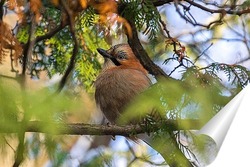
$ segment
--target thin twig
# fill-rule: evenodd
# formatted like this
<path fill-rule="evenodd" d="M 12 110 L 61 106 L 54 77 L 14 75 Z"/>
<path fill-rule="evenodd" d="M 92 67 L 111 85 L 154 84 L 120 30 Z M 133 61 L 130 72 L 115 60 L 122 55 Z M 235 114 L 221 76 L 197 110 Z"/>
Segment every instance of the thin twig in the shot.
<path fill-rule="evenodd" d="M 76 58 L 78 51 L 79 44 L 76 35 L 75 26 L 75 22 L 72 11 L 71 10 L 67 5 L 65 1 L 61 0 L 60 1 L 60 2 L 69 20 L 69 24 L 70 32 L 71 33 L 74 44 L 72 55 L 70 59 L 69 65 L 68 66 L 59 84 L 58 92 L 60 92 L 62 90 L 66 83 L 70 73 L 71 73 L 75 65 Z"/>
<path fill-rule="evenodd" d="M 59 25 L 55 28 L 50 31 L 46 34 L 41 36 L 37 36 L 36 38 L 32 40 L 33 43 L 37 43 L 41 41 L 46 39 L 50 39 L 52 37 L 57 33 L 67 26 L 69 24 L 67 21 L 66 23 L 62 22 L 61 21 L 60 25 Z M 23 47 L 25 48 L 28 44 L 27 42 Z"/>
<path fill-rule="evenodd" d="M 201 10 L 206 11 L 212 13 L 220 13 L 224 15 L 224 14 L 228 14 L 239 15 L 239 16 L 243 14 L 247 14 L 250 13 L 250 8 L 248 8 L 241 10 L 237 10 L 233 8 L 230 8 L 233 6 L 229 6 L 231 7 L 227 10 L 223 9 L 211 9 L 206 6 L 208 5 L 202 5 L 192 0 L 185 0 L 185 1 L 194 6 L 201 9 Z"/>
<path fill-rule="evenodd" d="M 198 55 L 194 61 L 195 64 L 199 58 L 204 55 L 205 52 L 210 49 L 213 44 L 212 42 L 206 49 L 201 52 L 199 56 Z"/>
<path fill-rule="evenodd" d="M 4 136 L 2 136 L 4 141 L 5 141 L 8 146 L 14 151 L 12 152 L 16 152 L 16 151 L 6 139 Z"/>

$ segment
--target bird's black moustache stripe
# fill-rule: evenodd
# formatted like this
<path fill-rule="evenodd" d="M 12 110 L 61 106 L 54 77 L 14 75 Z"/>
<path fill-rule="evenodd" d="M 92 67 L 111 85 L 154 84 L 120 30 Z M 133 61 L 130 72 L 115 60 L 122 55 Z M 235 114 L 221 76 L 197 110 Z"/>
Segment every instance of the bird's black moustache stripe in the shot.
<path fill-rule="evenodd" d="M 112 56 L 105 50 L 100 48 L 97 49 L 97 50 L 103 57 L 108 58 L 117 66 L 118 66 L 122 65 Z"/>
<path fill-rule="evenodd" d="M 122 65 L 114 58 L 110 58 L 113 63 L 117 66 L 118 66 Z"/>

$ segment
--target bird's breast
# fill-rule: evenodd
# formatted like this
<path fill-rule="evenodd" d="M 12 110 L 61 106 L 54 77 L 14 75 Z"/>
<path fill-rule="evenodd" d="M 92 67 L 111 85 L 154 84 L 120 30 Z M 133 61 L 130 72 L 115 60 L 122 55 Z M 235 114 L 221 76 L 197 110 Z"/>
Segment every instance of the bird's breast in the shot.
<path fill-rule="evenodd" d="M 143 91 L 148 88 L 151 84 L 151 83 L 148 77 L 142 72 L 138 70 L 132 69 L 119 69 L 113 70 L 107 70 L 101 73 L 98 77 L 95 83 L 96 90 L 95 95 L 96 102 L 100 107 L 100 108 L 106 117 L 110 122 L 115 122 L 115 121 L 121 114 L 126 105 L 132 101 L 135 96 Z"/>

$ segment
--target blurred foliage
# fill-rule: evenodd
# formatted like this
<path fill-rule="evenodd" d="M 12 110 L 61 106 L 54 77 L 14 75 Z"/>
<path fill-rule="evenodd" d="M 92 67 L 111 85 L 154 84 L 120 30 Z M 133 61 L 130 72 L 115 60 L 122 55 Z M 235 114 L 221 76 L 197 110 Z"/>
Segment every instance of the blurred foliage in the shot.
<path fill-rule="evenodd" d="M 223 85 L 221 84 L 216 75 L 214 78 L 209 75 L 201 73 L 195 69 L 190 68 L 183 74 L 182 81 L 184 82 L 170 81 L 163 78 L 160 80 L 149 89 L 141 94 L 135 101 L 136 102 L 130 105 L 125 113 L 122 118 L 126 121 L 133 119 L 137 116 L 142 118 L 149 114 L 154 110 L 160 113 L 163 119 L 198 119 L 204 123 L 208 121 L 213 116 L 228 102 L 229 98 L 223 95 Z M 152 120 L 151 124 L 156 123 L 160 120 L 154 120 Z"/>
<path fill-rule="evenodd" d="M 89 167 L 104 166 L 112 166 L 112 155 L 109 153 L 106 152 L 102 152 L 92 158 L 91 160 L 82 164 L 81 163 L 81 167 Z"/>
<path fill-rule="evenodd" d="M 200 119 L 204 124 L 215 114 L 236 94 L 250 82 L 249 65 L 245 65 L 249 59 L 250 47 L 249 34 L 250 26 L 249 7 L 250 1 L 227 1 L 223 2 L 215 1 L 166 1 L 168 5 L 163 5 L 163 1 L 137 0 L 122 0 L 118 1 L 110 0 L 99 1 L 75 0 L 33 0 L 27 1 L 17 0 L 0 1 L 0 54 L 0 63 L 4 63 L 7 56 L 6 50 L 11 49 L 11 58 L 22 67 L 27 64 L 27 74 L 33 79 L 39 79 L 44 70 L 50 79 L 58 74 L 64 75 L 72 58 L 74 43 L 68 16 L 61 2 L 65 2 L 66 6 L 70 9 L 76 38 L 79 46 L 75 61 L 74 68 L 71 73 L 65 92 L 72 94 L 70 96 L 63 94 L 58 95 L 52 94 L 50 90 L 44 89 L 37 91 L 29 91 L 12 88 L 0 80 L 0 131 L 9 131 L 16 130 L 22 133 L 27 127 L 27 122 L 31 120 L 47 121 L 40 129 L 54 133 L 58 132 L 57 127 L 52 126 L 54 122 L 64 122 L 67 117 L 66 111 L 82 108 L 82 102 L 76 102 L 75 87 L 79 86 L 91 94 L 93 93 L 93 84 L 101 68 L 102 60 L 95 49 L 100 48 L 108 49 L 113 43 L 113 38 L 119 38 L 125 34 L 131 36 L 131 28 L 128 22 L 134 22 L 139 33 L 140 40 L 150 57 L 163 68 L 170 77 L 177 78 L 177 81 L 170 81 L 163 78 L 136 99 L 134 105 L 128 106 L 127 111 L 121 119 L 126 122 L 138 115 L 139 119 L 154 110 L 159 111 L 161 117 L 168 119 Z M 67 160 L 71 159 L 69 150 L 62 148 L 67 144 L 65 137 L 33 133 L 27 135 L 25 153 L 29 158 L 38 159 L 44 149 L 51 160 L 52 166 L 63 166 Z M 112 166 L 116 157 L 122 157 L 127 164 L 141 166 L 141 161 L 157 166 L 163 165 L 152 163 L 155 159 L 149 156 L 139 157 L 130 149 L 124 151 L 119 154 L 115 151 L 105 149 L 81 163 L 85 166 Z M 230 48 L 229 43 L 235 42 L 243 44 L 238 48 L 234 47 L 237 53 L 211 56 L 210 48 L 222 41 L 227 42 L 226 47 Z M 11 29 L 2 22 L 2 16 L 8 13 L 17 13 L 18 21 L 15 28 Z M 154 133 L 156 146 L 161 142 L 169 144 L 160 139 L 165 137 L 171 142 L 169 127 L 163 127 Z M 17 139 L 17 134 L 0 134 L 0 146 L 3 151 L 10 146 L 9 142 Z M 214 59 L 225 56 L 234 57 L 232 63 L 222 62 Z M 147 115 L 148 124 L 153 125 L 159 120 Z M 204 11 L 194 8 L 196 2 L 209 10 Z M 210 7 L 219 9 L 225 13 L 216 13 L 209 11 Z M 18 73 L 16 67 L 12 66 L 12 70 Z M 29 56 L 25 63 L 24 56 Z M 20 75 L 16 80 L 21 83 L 20 79 Z"/>
<path fill-rule="evenodd" d="M 26 147 L 24 155 L 32 159 L 38 158 L 42 151 L 41 148 L 46 148 L 47 152 L 55 166 L 60 166 L 63 162 L 66 159 L 64 158 L 68 153 L 60 149 L 61 145 L 64 143 L 64 139 L 58 136 L 52 136 L 49 134 L 56 134 L 60 133 L 59 127 L 56 127 L 54 123 L 56 122 L 60 123 L 65 123 L 65 113 L 69 113 L 75 109 L 81 106 L 77 99 L 68 95 L 63 94 L 57 95 L 51 93 L 51 91 L 44 89 L 37 91 L 27 91 L 16 88 L 11 87 L 0 78 L 0 116 L 1 114 L 0 123 L 0 131 L 1 133 L 0 138 L 5 140 L 1 140 L 1 150 L 4 152 L 10 145 L 8 144 L 16 140 L 17 134 L 8 134 L 8 132 L 13 132 L 17 133 L 25 131 L 28 127 L 29 121 L 41 121 L 45 123 L 41 126 L 39 126 L 39 130 L 48 132 L 48 134 L 40 134 L 30 133 L 26 135 L 27 139 L 25 143 L 25 147 Z M 4 155 L 8 157 L 8 154 Z"/>

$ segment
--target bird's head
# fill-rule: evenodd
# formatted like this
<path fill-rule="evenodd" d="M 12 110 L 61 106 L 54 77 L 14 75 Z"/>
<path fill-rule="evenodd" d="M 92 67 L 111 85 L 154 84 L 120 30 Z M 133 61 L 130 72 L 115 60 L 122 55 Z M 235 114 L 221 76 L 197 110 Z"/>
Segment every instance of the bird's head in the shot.
<path fill-rule="evenodd" d="M 134 54 L 132 50 L 128 44 L 117 44 L 119 45 L 112 46 L 110 49 L 106 50 L 99 48 L 97 50 L 105 59 L 105 64 L 109 64 L 107 68 L 111 68 L 115 67 L 122 68 L 134 68 L 139 70 L 140 69 L 144 71 L 146 70 L 142 67 L 142 66 L 139 61 Z"/>

